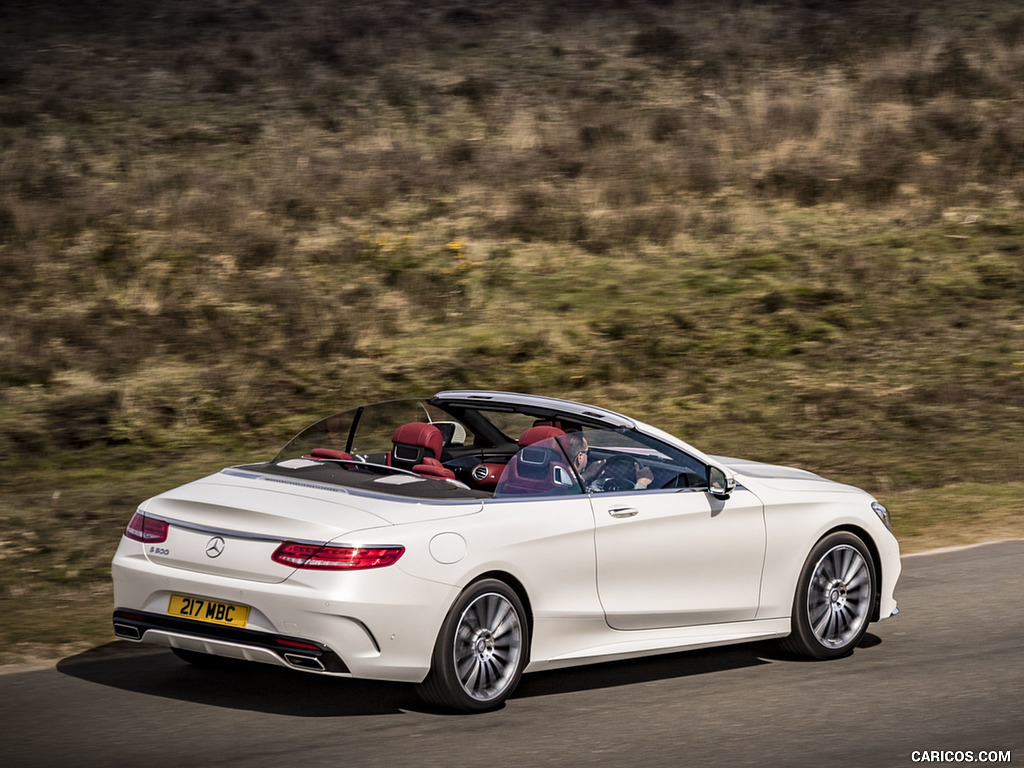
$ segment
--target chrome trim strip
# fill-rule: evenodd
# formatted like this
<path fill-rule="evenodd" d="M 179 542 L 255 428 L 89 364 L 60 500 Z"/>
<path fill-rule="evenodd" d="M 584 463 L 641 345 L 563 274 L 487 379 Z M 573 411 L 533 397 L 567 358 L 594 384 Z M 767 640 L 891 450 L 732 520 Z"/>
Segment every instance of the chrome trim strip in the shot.
<path fill-rule="evenodd" d="M 238 539 L 267 542 L 282 543 L 286 541 L 301 544 L 320 547 L 325 545 L 325 541 L 307 540 L 278 536 L 271 536 L 221 528 L 184 521 L 162 515 L 146 512 L 146 517 L 156 519 L 175 527 L 206 535 L 218 535 Z"/>
<path fill-rule="evenodd" d="M 293 537 L 271 536 L 243 532 L 203 525 L 182 521 L 162 515 L 146 513 L 146 517 L 160 520 L 170 525 L 206 535 L 211 534 L 246 540 L 279 543 L 293 543 L 321 547 L 329 546 L 340 548 L 365 549 L 391 549 L 400 547 L 404 549 L 405 545 L 392 543 L 382 544 L 350 543 L 331 539 L 327 541 L 298 539 Z"/>

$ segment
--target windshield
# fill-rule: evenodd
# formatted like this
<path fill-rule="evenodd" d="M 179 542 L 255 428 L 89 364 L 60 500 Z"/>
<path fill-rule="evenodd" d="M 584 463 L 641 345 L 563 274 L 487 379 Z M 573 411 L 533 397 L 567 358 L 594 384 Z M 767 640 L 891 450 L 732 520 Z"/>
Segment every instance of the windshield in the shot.
<path fill-rule="evenodd" d="M 360 407 L 332 415 L 308 427 L 291 440 L 274 458 L 274 462 L 310 455 L 315 449 L 327 449 L 352 454 L 366 461 L 383 460 L 386 453 L 392 449 L 392 437 L 397 427 L 409 423 L 435 424 L 442 431 L 446 447 L 460 447 L 473 443 L 473 433 L 463 424 L 441 409 L 423 400 L 395 400 Z"/>

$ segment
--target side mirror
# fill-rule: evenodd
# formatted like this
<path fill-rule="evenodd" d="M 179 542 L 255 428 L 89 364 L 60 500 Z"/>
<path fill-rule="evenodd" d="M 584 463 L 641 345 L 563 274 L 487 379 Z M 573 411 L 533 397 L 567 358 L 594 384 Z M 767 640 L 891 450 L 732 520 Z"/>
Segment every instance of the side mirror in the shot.
<path fill-rule="evenodd" d="M 714 466 L 707 466 L 707 484 L 709 493 L 713 496 L 719 499 L 727 499 L 734 490 L 736 482 L 734 477 L 721 468 Z"/>

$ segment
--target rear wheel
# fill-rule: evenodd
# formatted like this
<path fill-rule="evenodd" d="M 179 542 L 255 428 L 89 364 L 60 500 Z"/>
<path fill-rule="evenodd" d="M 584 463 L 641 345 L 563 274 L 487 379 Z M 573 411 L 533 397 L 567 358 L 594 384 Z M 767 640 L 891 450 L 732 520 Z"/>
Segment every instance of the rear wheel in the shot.
<path fill-rule="evenodd" d="M 499 707 L 511 694 L 520 680 L 527 656 L 529 631 L 522 602 L 510 587 L 498 580 L 483 580 L 468 587 L 454 604 L 439 633 L 433 655 L 431 671 L 418 689 L 419 694 L 426 702 L 442 707 L 466 711 L 484 711 Z"/>
<path fill-rule="evenodd" d="M 875 576 L 873 560 L 867 548 L 860 538 L 848 532 L 838 532 L 825 537 L 813 548 L 803 567 L 795 595 L 792 618 L 792 634 L 781 643 L 786 649 L 797 654 L 817 659 L 833 659 L 849 654 L 858 644 L 867 630 L 874 604 Z"/>

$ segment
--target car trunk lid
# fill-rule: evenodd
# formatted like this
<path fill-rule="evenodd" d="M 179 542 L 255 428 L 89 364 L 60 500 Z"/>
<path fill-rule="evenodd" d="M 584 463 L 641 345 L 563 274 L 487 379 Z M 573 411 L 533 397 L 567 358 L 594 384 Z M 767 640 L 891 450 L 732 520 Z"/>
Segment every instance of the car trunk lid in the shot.
<path fill-rule="evenodd" d="M 142 508 L 146 516 L 154 516 L 169 522 L 166 542 L 145 544 L 146 557 L 152 562 L 175 569 L 268 583 L 284 582 L 295 568 L 272 561 L 273 552 L 285 541 L 322 544 L 352 531 L 391 526 L 384 518 L 345 503 L 346 494 L 283 486 L 280 491 L 273 487 L 258 487 L 219 475 L 186 485 L 150 500 Z"/>

